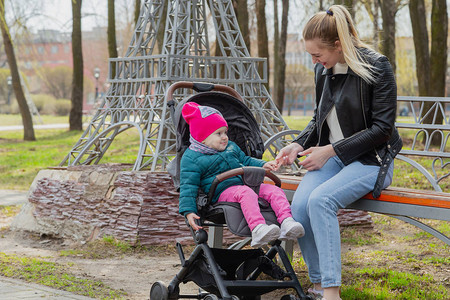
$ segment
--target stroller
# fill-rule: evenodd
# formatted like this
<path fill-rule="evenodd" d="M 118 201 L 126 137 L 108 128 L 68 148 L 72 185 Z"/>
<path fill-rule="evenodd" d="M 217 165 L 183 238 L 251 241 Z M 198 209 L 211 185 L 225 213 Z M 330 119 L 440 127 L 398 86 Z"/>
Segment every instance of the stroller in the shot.
<path fill-rule="evenodd" d="M 262 295 L 278 289 L 293 289 L 298 295 L 286 294 L 280 299 L 311 299 L 305 295 L 287 256 L 279 240 L 271 242 L 269 250 L 265 252 L 262 248 L 237 250 L 232 247 L 225 249 L 209 247 L 207 243 L 208 237 L 206 230 L 201 229 L 195 232 L 186 220 L 188 226 L 194 239 L 196 246 L 188 259 L 186 259 L 181 244 L 177 242 L 176 246 L 181 262 L 181 269 L 174 277 L 167 287 L 161 280 L 154 283 L 150 291 L 150 300 L 160 300 L 186 298 L 213 300 L 219 299 L 230 300 L 260 300 Z M 193 101 L 201 105 L 206 105 L 219 110 L 227 122 L 229 139 L 234 141 L 247 155 L 262 159 L 264 147 L 259 127 L 251 111 L 246 107 L 238 93 L 230 87 L 203 83 L 179 82 L 170 86 L 167 92 L 167 101 L 177 133 L 177 155 L 172 161 L 168 169 L 174 181 L 175 186 L 179 187 L 179 169 L 181 157 L 189 145 L 189 129 L 181 114 L 181 109 L 185 103 Z M 210 204 L 217 184 L 233 176 L 241 176 L 245 184 L 257 191 L 266 176 L 277 185 L 282 186 L 278 177 L 269 171 L 255 167 L 244 167 L 225 172 L 217 176 L 212 185 L 208 196 L 200 192 L 197 200 L 198 212 L 200 217 L 199 224 L 203 227 L 222 227 L 226 225 L 233 234 L 244 237 L 250 237 L 251 233 L 238 203 L 225 202 Z M 267 224 L 278 224 L 275 214 L 264 199 L 259 199 L 261 210 Z M 174 91 L 180 88 L 192 89 L 198 92 L 177 104 L 173 99 Z M 197 295 L 180 295 L 180 283 L 186 283 L 192 281 L 200 288 Z M 274 260 L 277 254 L 284 267 L 280 267 Z M 259 279 L 262 273 L 266 274 L 271 280 Z"/>

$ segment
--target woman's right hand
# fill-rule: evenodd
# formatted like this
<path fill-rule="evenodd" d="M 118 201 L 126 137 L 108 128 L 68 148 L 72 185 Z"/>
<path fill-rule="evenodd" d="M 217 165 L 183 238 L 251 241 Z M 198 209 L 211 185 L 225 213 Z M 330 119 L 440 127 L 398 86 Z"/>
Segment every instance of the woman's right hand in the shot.
<path fill-rule="evenodd" d="M 186 215 L 186 217 L 190 226 L 196 231 L 200 229 L 202 229 L 202 227 L 196 224 L 195 220 L 201 219 L 200 218 L 197 214 L 193 213 L 190 213 Z"/>
<path fill-rule="evenodd" d="M 296 143 L 291 143 L 291 144 L 281 149 L 277 156 L 275 159 L 276 163 L 277 161 L 278 166 L 283 165 L 289 165 L 293 163 L 297 157 L 298 153 L 304 151 L 303 147 L 300 144 Z"/>

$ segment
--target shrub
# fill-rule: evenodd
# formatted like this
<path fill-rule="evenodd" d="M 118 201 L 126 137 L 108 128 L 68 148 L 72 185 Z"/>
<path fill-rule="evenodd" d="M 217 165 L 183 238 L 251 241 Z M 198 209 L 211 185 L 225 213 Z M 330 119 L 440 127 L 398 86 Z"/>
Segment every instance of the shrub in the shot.
<path fill-rule="evenodd" d="M 67 99 L 59 99 L 55 101 L 55 114 L 59 116 L 68 116 L 71 108 L 71 101 Z"/>
<path fill-rule="evenodd" d="M 44 108 L 48 103 L 52 103 L 57 100 L 53 97 L 53 96 L 45 94 L 36 94 L 31 96 L 34 103 L 39 113 L 45 114 L 44 113 Z M 53 113 L 48 113 L 51 114 Z"/>

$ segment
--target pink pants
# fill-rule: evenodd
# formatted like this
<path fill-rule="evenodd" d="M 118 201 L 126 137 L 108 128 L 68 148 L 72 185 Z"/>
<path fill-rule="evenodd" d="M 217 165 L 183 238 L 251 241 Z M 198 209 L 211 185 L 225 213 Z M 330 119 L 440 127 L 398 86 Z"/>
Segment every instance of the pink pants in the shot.
<path fill-rule="evenodd" d="M 218 202 L 238 202 L 241 206 L 242 211 L 250 229 L 253 230 L 257 225 L 266 223 L 264 218 L 261 213 L 258 202 L 258 196 L 250 187 L 243 185 L 235 185 L 237 186 L 232 186 L 223 191 L 219 197 Z M 283 190 L 275 185 L 267 184 L 261 184 L 259 193 L 259 197 L 263 198 L 268 202 L 275 213 L 277 220 L 280 224 L 285 218 L 292 217 L 289 203 Z"/>

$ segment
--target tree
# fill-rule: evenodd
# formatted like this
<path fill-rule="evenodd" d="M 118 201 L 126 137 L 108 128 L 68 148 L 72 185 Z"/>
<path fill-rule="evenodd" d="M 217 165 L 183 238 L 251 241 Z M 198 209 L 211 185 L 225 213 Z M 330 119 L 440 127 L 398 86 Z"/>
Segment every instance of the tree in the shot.
<path fill-rule="evenodd" d="M 275 66 L 274 83 L 274 88 L 273 95 L 275 95 L 275 103 L 279 111 L 282 112 L 284 103 L 285 86 L 286 64 L 285 58 L 286 54 L 287 34 L 288 21 L 289 5 L 289 1 L 282 1 L 282 22 L 281 31 L 279 35 L 278 41 L 276 41 L 274 49 Z M 275 14 L 274 21 L 275 19 L 275 35 L 278 35 L 277 31 L 278 29 L 278 16 Z M 274 4 L 277 4 L 277 0 L 274 0 Z M 276 7 L 274 12 L 277 13 Z"/>
<path fill-rule="evenodd" d="M 336 0 L 335 3 L 335 4 L 339 4 L 345 6 L 347 8 L 351 15 L 354 20 L 355 15 L 354 6 L 354 0 Z"/>
<path fill-rule="evenodd" d="M 108 48 L 109 56 L 110 58 L 114 58 L 118 57 L 117 48 L 116 35 L 115 8 L 115 0 L 108 0 L 108 26 L 107 30 Z M 111 78 L 115 78 L 116 70 L 116 64 L 111 64 Z"/>
<path fill-rule="evenodd" d="M 372 45 L 374 49 L 378 51 L 379 45 L 378 46 L 379 40 L 379 25 L 378 20 L 379 14 L 379 4 L 378 0 L 363 0 L 360 2 L 362 2 L 369 16 L 372 21 L 373 25 L 373 39 Z"/>
<path fill-rule="evenodd" d="M 381 33 L 381 38 L 382 42 L 381 49 L 382 53 L 388 58 L 392 66 L 394 74 L 396 74 L 396 47 L 395 43 L 396 39 L 396 24 L 395 20 L 397 12 L 404 6 L 406 5 L 406 0 L 381 0 L 381 10 L 383 22 L 383 30 Z"/>
<path fill-rule="evenodd" d="M 445 88 L 447 64 L 447 51 L 448 53 L 447 42 L 448 22 L 447 5 L 446 0 L 433 0 L 432 4 L 431 25 L 431 38 L 432 36 L 430 61 L 431 67 L 431 87 L 430 85 L 431 96 L 445 96 Z"/>
<path fill-rule="evenodd" d="M 82 121 L 83 99 L 83 62 L 82 45 L 81 22 L 81 12 L 82 0 L 72 0 L 73 27 L 72 30 L 72 45 L 73 67 L 72 90 L 71 100 L 72 104 L 69 116 L 69 130 L 82 130 Z"/>
<path fill-rule="evenodd" d="M 134 17 L 134 22 L 136 25 L 139 19 L 140 13 L 141 0 L 135 0 L 135 4 Z"/>
<path fill-rule="evenodd" d="M 237 19 L 241 33 L 243 37 L 244 42 L 250 54 L 250 42 L 249 21 L 249 17 L 247 0 L 233 0 L 233 3 L 234 9 Z"/>
<path fill-rule="evenodd" d="M 258 56 L 267 59 L 267 70 L 270 70 L 269 65 L 269 55 L 268 38 L 266 20 L 266 16 L 265 12 L 266 2 L 265 0 L 256 0 L 255 4 L 256 4 L 257 29 L 257 38 L 258 52 Z M 264 74 L 263 66 L 261 63 L 259 71 L 258 69 L 260 75 Z M 267 72 L 267 80 L 269 83 L 269 72 Z M 267 90 L 269 90 L 267 82 L 266 86 Z"/>
<path fill-rule="evenodd" d="M 167 16 L 168 5 L 168 1 L 163 1 L 162 5 L 163 5 L 162 9 L 163 9 L 161 16 L 160 24 L 158 33 L 157 34 L 157 41 L 159 54 L 161 54 L 163 49 L 164 38 L 165 32 L 165 27 Z"/>
<path fill-rule="evenodd" d="M 383 25 L 383 30 L 381 36 L 382 43 L 381 47 L 381 51 L 389 60 L 391 64 L 394 74 L 396 74 L 395 38 L 395 16 L 397 11 L 396 6 L 395 0 L 381 0 L 381 6 Z"/>
<path fill-rule="evenodd" d="M 279 69 L 279 62 L 280 56 L 278 55 L 279 47 L 279 31 L 278 8 L 278 0 L 273 0 L 274 10 L 274 28 L 273 61 L 274 64 L 273 69 L 273 85 L 272 96 L 275 104 L 280 111 L 281 113 L 281 111 L 278 104 L 278 98 L 277 100 L 279 85 L 278 79 Z"/>
<path fill-rule="evenodd" d="M 430 56 L 428 45 L 429 41 L 426 23 L 426 12 L 424 0 L 410 0 L 409 8 L 413 32 L 413 37 L 416 55 L 416 71 L 418 82 L 420 96 L 445 96 L 445 80 L 447 65 L 447 46 L 448 18 L 446 0 L 432 0 L 431 23 L 431 34 L 432 38 L 431 45 L 431 54 Z M 441 140 L 439 135 L 433 135 L 433 140 L 430 142 L 434 145 L 440 145 Z M 429 116 L 424 119 L 423 123 L 433 123 L 433 114 L 429 114 Z M 424 106 L 424 112 L 428 111 L 434 103 L 430 102 Z M 438 118 L 434 122 L 438 124 L 443 122 L 442 114 L 438 114 Z"/>
<path fill-rule="evenodd" d="M 413 34 L 413 38 L 415 50 L 416 62 L 416 71 L 418 83 L 419 95 L 422 96 L 429 96 L 430 94 L 429 87 L 430 89 L 430 61 L 428 43 L 429 43 L 428 34 L 426 23 L 425 5 L 424 0 L 410 0 L 409 7 Z"/>
<path fill-rule="evenodd" d="M 17 62 L 12 41 L 10 35 L 9 28 L 6 22 L 5 13 L 5 0 L 0 0 L 0 26 L 7 59 L 11 74 L 13 86 L 13 89 L 17 99 L 20 112 L 22 117 L 22 121 L 24 129 L 24 140 L 31 141 L 36 140 L 33 125 L 32 116 L 23 91 L 21 83 L 21 79 L 17 64 Z"/>

